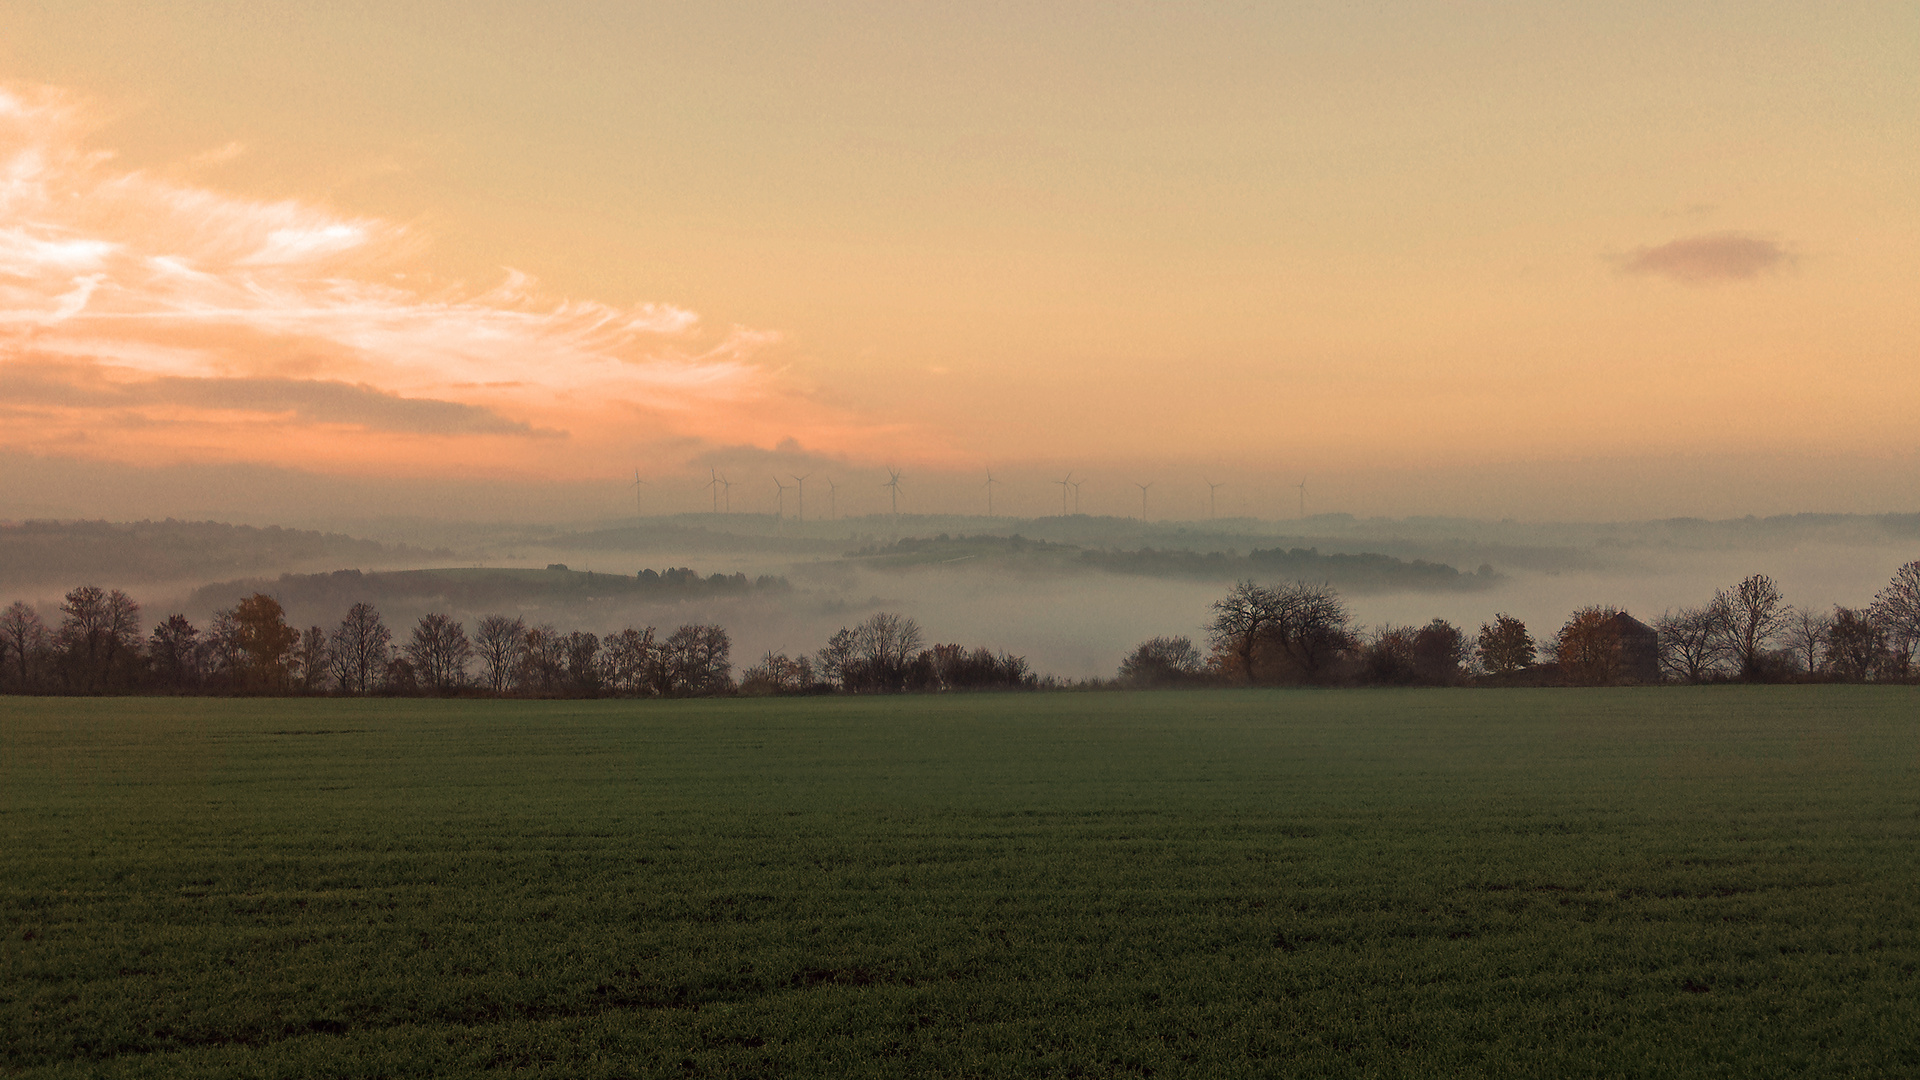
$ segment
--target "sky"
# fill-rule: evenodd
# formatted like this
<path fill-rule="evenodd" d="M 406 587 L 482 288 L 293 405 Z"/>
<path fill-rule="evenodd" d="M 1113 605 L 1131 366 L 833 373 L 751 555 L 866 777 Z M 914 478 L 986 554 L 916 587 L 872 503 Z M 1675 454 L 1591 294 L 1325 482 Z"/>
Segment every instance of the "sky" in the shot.
<path fill-rule="evenodd" d="M 0 1 L 0 517 L 280 514 L 287 488 L 323 492 L 328 513 L 376 507 L 479 517 L 704 509 L 715 469 L 735 480 L 739 509 L 775 509 L 774 475 L 837 477 L 854 513 L 887 508 L 886 469 L 903 472 L 903 510 L 981 509 L 990 468 L 1000 513 L 1058 513 L 1062 475 L 1081 477 L 1087 511 L 1151 516 L 1210 512 L 1276 517 L 1321 511 L 1578 519 L 1917 508 L 1920 462 L 1912 415 L 1920 390 L 1920 6 L 1902 3 L 1345 4 L 149 3 Z"/>

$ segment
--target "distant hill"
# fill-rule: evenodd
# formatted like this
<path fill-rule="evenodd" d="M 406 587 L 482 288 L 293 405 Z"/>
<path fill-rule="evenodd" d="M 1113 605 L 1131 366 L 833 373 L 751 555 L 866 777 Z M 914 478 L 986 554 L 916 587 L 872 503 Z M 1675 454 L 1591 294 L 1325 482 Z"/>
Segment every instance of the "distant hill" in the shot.
<path fill-rule="evenodd" d="M 283 571 L 344 564 L 365 566 L 450 559 L 452 552 L 383 544 L 333 533 L 169 519 L 161 522 L 51 521 L 0 524 L 0 585 L 96 583 L 111 586 L 141 582 L 174 581 L 256 571 Z"/>
<path fill-rule="evenodd" d="M 786 579 L 771 577 L 749 579 L 743 574 L 700 575 L 686 567 L 628 575 L 575 571 L 556 565 L 547 569 L 461 568 L 373 572 L 350 570 L 311 574 L 285 574 L 276 579 L 235 580 L 206 586 L 193 593 L 188 606 L 198 609 L 226 609 L 252 593 L 265 591 L 290 609 L 342 611 L 358 602 L 406 608 L 423 604 L 457 612 L 510 611 L 537 606 L 580 604 L 603 600 L 675 601 L 791 590 Z"/>
<path fill-rule="evenodd" d="M 1092 549 L 1020 536 L 938 536 L 930 538 L 910 538 L 884 545 L 872 545 L 846 554 L 849 560 L 880 570 L 909 570 L 951 565 L 957 568 L 999 567 L 1011 573 L 1094 571 L 1143 576 L 1223 581 L 1245 578 L 1323 581 L 1356 592 L 1395 590 L 1470 590 L 1489 587 L 1501 579 L 1489 565 L 1469 573 L 1445 564 L 1373 553 L 1322 553 L 1313 548 L 1255 549 L 1247 552 L 1141 548 L 1136 550 Z"/>

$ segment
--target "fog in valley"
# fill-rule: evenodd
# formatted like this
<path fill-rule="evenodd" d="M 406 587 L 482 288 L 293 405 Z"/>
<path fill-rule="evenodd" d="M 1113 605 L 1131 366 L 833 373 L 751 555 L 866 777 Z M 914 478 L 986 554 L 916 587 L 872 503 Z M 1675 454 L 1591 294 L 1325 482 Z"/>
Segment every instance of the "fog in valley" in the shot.
<path fill-rule="evenodd" d="M 1666 609 L 1705 602 L 1714 590 L 1755 572 L 1771 575 L 1794 604 L 1819 609 L 1864 605 L 1900 564 L 1920 556 L 1920 516 L 1805 515 L 1712 522 L 1688 519 L 1606 524 L 1316 516 L 1301 520 L 1152 521 L 1083 515 L 1034 518 L 886 515 L 800 522 L 771 515 L 722 513 L 532 525 L 397 518 L 333 522 L 326 532 L 178 523 L 23 523 L 0 526 L 0 584 L 7 599 L 28 599 L 52 615 L 62 593 L 78 583 L 124 588 L 142 603 L 147 623 L 179 610 L 198 623 L 256 590 L 275 595 L 295 626 L 331 626 L 359 599 L 375 602 L 399 635 L 422 614 L 439 611 L 469 623 L 494 612 L 601 634 L 631 626 L 718 623 L 732 634 L 736 666 L 769 652 L 812 653 L 837 629 L 883 610 L 917 619 L 929 639 L 1024 655 L 1035 670 L 1069 679 L 1111 676 L 1129 648 L 1151 636 L 1185 634 L 1202 643 L 1210 605 L 1237 579 L 1330 581 L 1364 627 L 1445 619 L 1472 631 L 1499 611 L 1516 615 L 1544 638 L 1581 605 L 1612 604 L 1649 621 Z M 641 570 L 691 569 L 702 581 L 654 587 L 638 580 Z M 539 570 L 506 578 L 473 571 Z"/>

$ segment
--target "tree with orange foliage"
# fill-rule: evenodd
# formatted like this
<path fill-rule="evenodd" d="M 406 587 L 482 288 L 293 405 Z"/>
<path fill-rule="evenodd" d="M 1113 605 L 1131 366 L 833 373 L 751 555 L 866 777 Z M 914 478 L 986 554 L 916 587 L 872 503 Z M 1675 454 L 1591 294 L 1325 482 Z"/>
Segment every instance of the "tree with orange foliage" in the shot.
<path fill-rule="evenodd" d="M 1549 650 L 1568 683 L 1589 686 L 1608 685 L 1618 680 L 1623 670 L 1622 642 L 1615 619 L 1619 612 L 1612 607 L 1591 606 L 1578 610 L 1561 629 Z"/>
<path fill-rule="evenodd" d="M 241 675 L 241 684 L 250 690 L 285 690 L 289 679 L 287 660 L 300 635 L 286 623 L 284 610 L 277 600 L 263 593 L 257 593 L 239 603 L 231 613 L 234 630 L 234 642 L 244 659 L 245 668 Z"/>

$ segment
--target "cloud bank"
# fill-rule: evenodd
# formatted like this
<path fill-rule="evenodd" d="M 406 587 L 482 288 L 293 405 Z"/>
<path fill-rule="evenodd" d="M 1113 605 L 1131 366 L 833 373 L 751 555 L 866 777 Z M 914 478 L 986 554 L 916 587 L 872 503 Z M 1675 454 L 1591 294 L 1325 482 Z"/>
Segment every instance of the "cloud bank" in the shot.
<path fill-rule="evenodd" d="M 140 462 L 232 461 L 363 472 L 565 475 L 620 470 L 650 447 L 765 444 L 798 428 L 809 442 L 847 448 L 877 430 L 824 409 L 772 373 L 765 357 L 779 335 L 741 328 L 709 330 L 692 311 L 661 302 L 623 306 L 544 296 L 531 278 L 511 270 L 491 289 L 463 289 L 409 271 L 426 239 L 396 222 L 344 214 L 313 202 L 251 200 L 123 167 L 85 143 L 93 128 L 86 104 L 55 89 L 0 87 L 0 448 Z"/>
<path fill-rule="evenodd" d="M 1677 239 L 1655 247 L 1640 247 L 1621 262 L 1622 271 L 1630 274 L 1660 276 L 1688 283 L 1749 280 L 1784 268 L 1791 263 L 1791 255 L 1775 241 L 1741 233 L 1717 233 Z"/>

